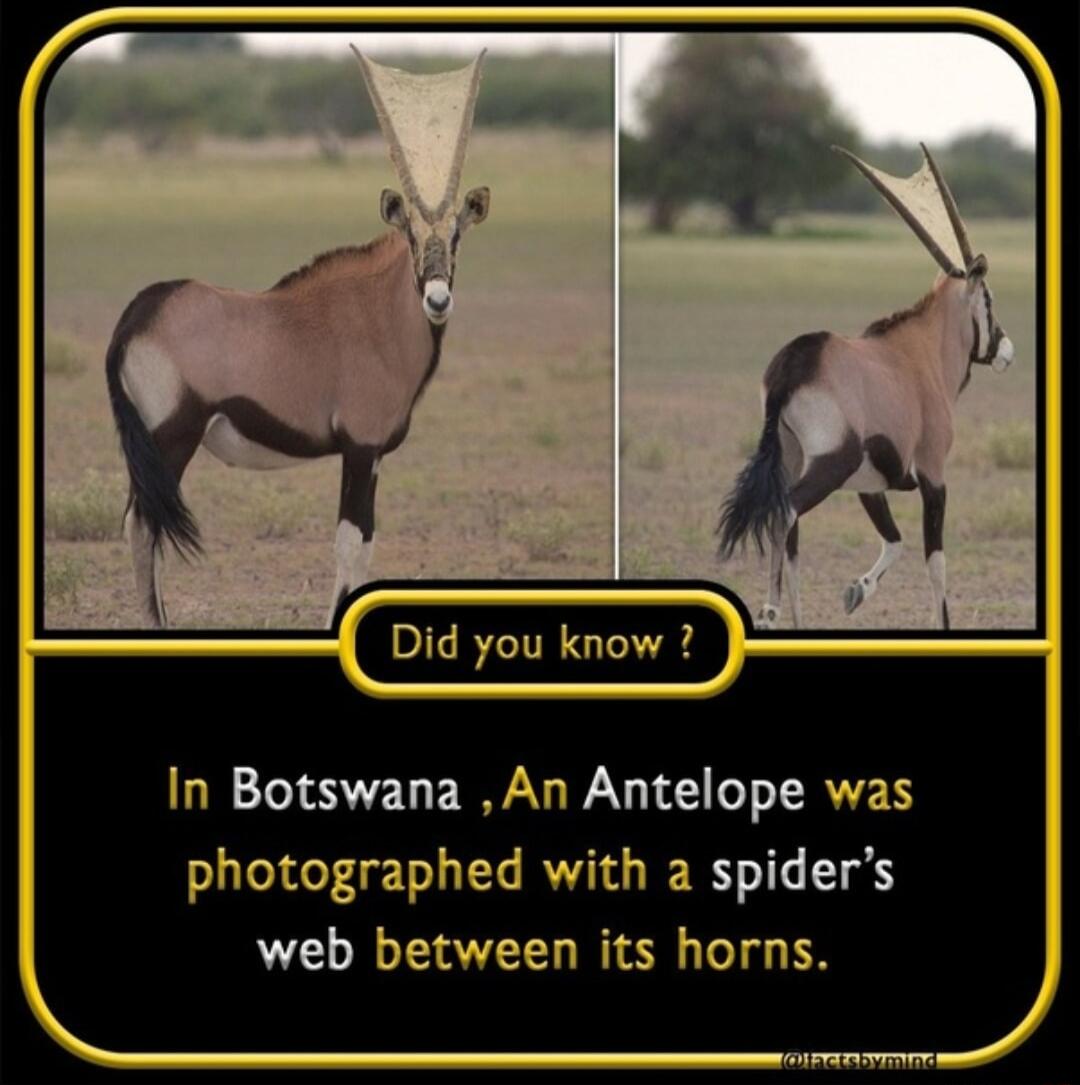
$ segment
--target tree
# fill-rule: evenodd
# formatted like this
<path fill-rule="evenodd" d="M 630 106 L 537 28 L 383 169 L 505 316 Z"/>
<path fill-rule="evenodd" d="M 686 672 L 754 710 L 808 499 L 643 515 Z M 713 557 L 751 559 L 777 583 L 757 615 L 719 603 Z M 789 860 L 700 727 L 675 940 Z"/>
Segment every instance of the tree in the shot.
<path fill-rule="evenodd" d="M 855 144 L 855 130 L 838 115 L 803 46 L 784 34 L 714 33 L 679 34 L 642 97 L 645 137 L 631 148 L 630 169 L 623 172 L 627 194 L 648 197 L 652 226 L 670 230 L 687 202 L 698 198 L 725 204 L 739 231 L 767 232 L 777 214 L 800 204 L 804 198 L 843 179 L 848 164 L 829 150 L 832 143 Z"/>
<path fill-rule="evenodd" d="M 134 33 L 127 40 L 125 48 L 128 56 L 136 56 L 160 53 L 219 53 L 236 54 L 244 51 L 244 44 L 240 35 L 233 33 L 187 32 L 164 31 L 157 32 Z"/>

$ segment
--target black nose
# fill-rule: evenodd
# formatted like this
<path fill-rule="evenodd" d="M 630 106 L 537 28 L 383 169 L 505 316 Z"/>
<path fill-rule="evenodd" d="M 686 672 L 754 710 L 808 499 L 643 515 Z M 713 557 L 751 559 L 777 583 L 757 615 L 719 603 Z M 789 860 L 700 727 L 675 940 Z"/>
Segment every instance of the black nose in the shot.
<path fill-rule="evenodd" d="M 446 294 L 441 300 L 431 297 L 427 298 L 427 303 L 430 309 L 437 313 L 441 313 L 447 309 L 450 303 L 450 295 Z"/>

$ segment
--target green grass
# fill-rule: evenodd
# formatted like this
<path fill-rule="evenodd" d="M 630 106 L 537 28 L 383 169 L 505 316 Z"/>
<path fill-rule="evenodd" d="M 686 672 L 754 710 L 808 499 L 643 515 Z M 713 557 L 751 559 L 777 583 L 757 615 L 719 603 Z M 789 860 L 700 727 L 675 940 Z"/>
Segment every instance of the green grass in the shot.
<path fill-rule="evenodd" d="M 72 608 L 78 605 L 79 591 L 85 581 L 85 564 L 78 559 L 63 555 L 49 555 L 45 563 L 44 584 L 44 593 L 46 605 L 57 607 Z"/>
<path fill-rule="evenodd" d="M 572 536 L 572 526 L 565 514 L 557 511 L 529 512 L 524 514 L 511 524 L 508 531 L 508 537 L 523 547 L 529 562 L 561 562 L 567 559 Z"/>
<path fill-rule="evenodd" d="M 987 434 L 987 443 L 991 460 L 996 468 L 1014 470 L 1029 470 L 1035 465 L 1035 429 L 1030 421 L 1012 421 L 990 425 Z"/>
<path fill-rule="evenodd" d="M 87 471 L 77 485 L 60 487 L 47 491 L 45 502 L 45 527 L 47 539 L 73 541 L 120 539 L 122 532 L 122 515 L 125 503 L 125 489 L 118 477 L 106 478 L 93 471 Z"/>
<path fill-rule="evenodd" d="M 375 236 L 386 230 L 378 215 L 378 192 L 394 181 L 382 143 L 373 139 L 351 154 L 343 168 L 330 169 L 307 157 L 259 156 L 257 146 L 222 155 L 211 151 L 142 157 L 126 149 L 57 147 L 47 157 L 45 272 L 47 293 L 86 292 L 90 267 L 94 292 L 128 298 L 149 282 L 188 276 L 243 289 L 264 289 L 318 252 Z M 611 184 L 589 181 L 610 163 L 610 140 L 564 133 L 478 133 L 472 138 L 462 188 L 483 183 L 492 187 L 490 219 L 462 240 L 458 290 L 472 282 L 502 290 L 567 282 L 567 268 L 573 266 L 572 283 L 610 283 Z M 567 186 L 575 172 L 586 179 L 568 200 Z M 124 259 L 105 259 L 106 254 L 122 254 Z"/>
<path fill-rule="evenodd" d="M 664 444 L 658 441 L 653 441 L 638 450 L 633 459 L 634 464 L 643 470 L 657 473 L 665 470 L 669 461 L 669 453 Z"/>
<path fill-rule="evenodd" d="M 86 350 L 82 343 L 75 337 L 62 332 L 47 329 L 45 334 L 44 351 L 44 365 L 45 373 L 51 376 L 72 377 L 81 374 L 86 368 Z"/>
<path fill-rule="evenodd" d="M 994 496 L 975 511 L 965 529 L 974 538 L 1028 539 L 1033 535 L 1035 527 L 1035 504 L 1033 492 L 1016 489 L 1010 489 Z"/>
<path fill-rule="evenodd" d="M 302 495 L 279 489 L 264 489 L 253 495 L 250 509 L 253 531 L 255 539 L 289 539 L 298 533 L 308 511 L 307 504 Z"/>
<path fill-rule="evenodd" d="M 559 448 L 563 442 L 563 438 L 556 426 L 549 421 L 545 421 L 532 430 L 531 437 L 533 443 L 542 449 L 551 450 Z"/>

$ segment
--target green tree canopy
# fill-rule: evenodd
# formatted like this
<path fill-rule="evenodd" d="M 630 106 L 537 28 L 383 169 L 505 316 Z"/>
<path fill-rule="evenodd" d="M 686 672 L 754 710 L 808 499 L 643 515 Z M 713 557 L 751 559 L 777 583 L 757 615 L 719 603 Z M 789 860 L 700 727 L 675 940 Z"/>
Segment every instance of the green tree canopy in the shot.
<path fill-rule="evenodd" d="M 642 140 L 623 142 L 626 157 L 623 181 L 628 194 L 649 197 L 653 227 L 670 230 L 685 203 L 699 198 L 724 203 L 738 228 L 745 231 L 767 231 L 778 213 L 803 205 L 814 194 L 841 181 L 850 167 L 829 149 L 832 143 L 855 145 L 855 130 L 838 114 L 813 68 L 807 51 L 792 38 L 781 34 L 699 33 L 678 35 L 641 99 L 645 131 Z"/>
<path fill-rule="evenodd" d="M 155 53 L 223 53 L 236 54 L 244 51 L 243 39 L 237 33 L 220 33 L 164 31 L 157 32 L 133 33 L 126 42 L 126 53 L 131 56 L 137 56 Z"/>

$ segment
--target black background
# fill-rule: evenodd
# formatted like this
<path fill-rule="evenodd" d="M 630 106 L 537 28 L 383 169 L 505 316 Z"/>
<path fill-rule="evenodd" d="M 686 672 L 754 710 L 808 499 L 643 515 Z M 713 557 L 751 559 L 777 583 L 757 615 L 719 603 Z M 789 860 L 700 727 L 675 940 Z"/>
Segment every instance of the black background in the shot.
<path fill-rule="evenodd" d="M 42 990 L 55 1015 L 81 1039 L 115 1050 L 495 1050 L 775 1050 L 779 1049 L 966 1050 L 994 1041 L 1011 1029 L 1033 1004 L 1043 974 L 1043 660 L 749 660 L 735 686 L 714 701 L 657 706 L 663 727 L 632 727 L 618 705 L 497 702 L 406 705 L 365 699 L 346 682 L 336 661 L 51 659 L 38 662 L 37 963 Z M 525 892 L 429 894 L 411 908 L 399 895 L 370 892 L 345 907 L 307 893 L 205 893 L 194 907 L 186 903 L 185 864 L 224 845 L 234 858 L 432 857 L 440 844 L 461 859 L 507 857 L 515 843 L 525 848 Z M 462 783 L 461 813 L 233 812 L 230 797 L 232 765 L 250 765 L 270 777 L 450 776 Z M 701 765 L 714 765 L 715 777 L 802 778 L 808 793 L 804 812 L 766 814 L 755 828 L 745 812 L 581 812 L 580 806 L 596 764 L 629 776 L 699 776 Z M 370 959 L 375 924 L 399 936 L 576 936 L 583 952 L 577 973 L 374 973 Z M 868 843 L 895 860 L 896 887 L 875 893 L 866 874 L 849 893 L 756 894 L 743 905 L 707 887 L 714 857 L 763 857 L 770 846 L 784 859 L 803 843 L 814 857 L 861 858 Z M 679 922 L 708 937 L 812 937 L 828 972 L 678 975 L 670 946 Z M 542 887 L 539 859 L 617 851 L 625 844 L 651 862 L 648 892 L 553 894 Z M 356 940 L 357 962 L 344 973 L 266 975 L 253 939 L 320 935 L 330 923 Z M 916 804 L 910 813 L 834 813 L 820 781 L 837 777 L 912 777 Z M 560 776 L 569 783 L 569 811 L 480 814 L 481 799 L 500 800 L 519 762 L 533 777 Z M 649 974 L 602 974 L 590 958 L 603 926 L 657 939 L 658 967 Z M 168 765 L 209 782 L 210 810 L 181 813 L 166 810 Z M 666 889 L 666 859 L 690 859 L 697 891 L 675 895 Z M 113 694 L 129 684 L 160 693 L 145 709 Z M 116 705 L 105 721 L 86 716 L 86 705 Z M 218 698 L 228 688 L 245 689 L 244 704 Z M 958 718 L 947 690 L 962 692 L 966 709 Z"/>
<path fill-rule="evenodd" d="M 57 660 L 40 663 L 42 793 L 38 967 L 46 997 L 61 1020 L 91 1041 L 137 1046 L 256 1046 L 300 1047 L 321 1041 L 314 1030 L 346 1027 L 354 1046 L 425 1048 L 651 1049 L 656 1031 L 678 1021 L 665 1046 L 721 1049 L 966 1047 L 996 1039 L 1027 1011 L 1041 974 L 1041 687 L 1038 661 L 751 660 L 733 689 L 713 702 L 602 705 L 474 703 L 462 706 L 379 704 L 349 688 L 335 661 Z M 391 976 L 373 998 L 363 952 L 375 912 L 404 933 L 491 931 L 558 934 L 563 915 L 549 900 L 467 896 L 405 911 L 382 902 L 337 908 L 308 899 L 293 907 L 297 935 L 333 922 L 355 940 L 361 959 L 342 976 L 288 976 L 271 995 L 251 958 L 254 908 L 218 900 L 195 922 L 176 890 L 178 857 L 225 842 L 248 854 L 316 840 L 364 853 L 382 850 L 400 833 L 413 855 L 446 839 L 464 854 L 499 854 L 512 840 L 561 850 L 628 841 L 645 856 L 743 854 L 797 836 L 820 854 L 847 855 L 869 839 L 905 861 L 895 892 L 756 902 L 744 912 L 702 891 L 676 909 L 667 894 L 579 901 L 565 921 L 589 932 L 602 921 L 661 938 L 684 914 L 692 927 L 730 936 L 754 932 L 811 936 L 832 965 L 827 974 L 674 976 L 666 969 L 614 979 L 583 967 L 570 984 L 564 976 Z M 165 812 L 163 767 L 175 761 L 218 781 L 231 763 L 251 763 L 283 775 L 431 771 L 461 776 L 465 795 L 495 789 L 515 762 L 575 781 L 599 760 L 642 774 L 714 764 L 721 775 L 877 774 L 915 778 L 917 807 L 911 816 L 775 816 L 757 831 L 721 814 L 606 817 L 527 815 L 484 823 L 469 811 L 457 821 L 280 815 L 220 824 Z M 76 1081 L 110 1075 L 61 1051 L 36 1025 L 19 990 L 16 962 L 16 653 L 4 651 L 6 712 L 2 726 L 3 988 L 0 1070 L 5 1081 Z M 983 3 L 1032 37 L 1054 70 L 1064 106 L 1066 555 L 1075 555 L 1075 294 L 1078 11 L 1068 6 L 995 3 Z M 47 37 L 91 6 L 56 3 L 25 8 L 4 27 L 5 271 L 5 493 L 15 493 L 16 105 L 27 67 Z M 957 1075 L 973 1080 L 1042 1083 L 1077 1080 L 1075 953 L 1067 926 L 1063 980 L 1047 1020 L 1020 1049 L 999 1062 Z M 1075 578 L 1066 560 L 1065 915 L 1070 923 L 1075 884 L 1075 658 L 1073 649 Z M 15 518 L 4 517 L 6 636 L 15 639 Z M 272 917 L 266 933 L 290 933 L 292 916 Z M 144 937 L 159 940 L 159 953 L 138 951 Z M 207 954 L 231 969 L 204 973 Z M 169 1079 L 228 1075 L 169 1073 Z"/>

